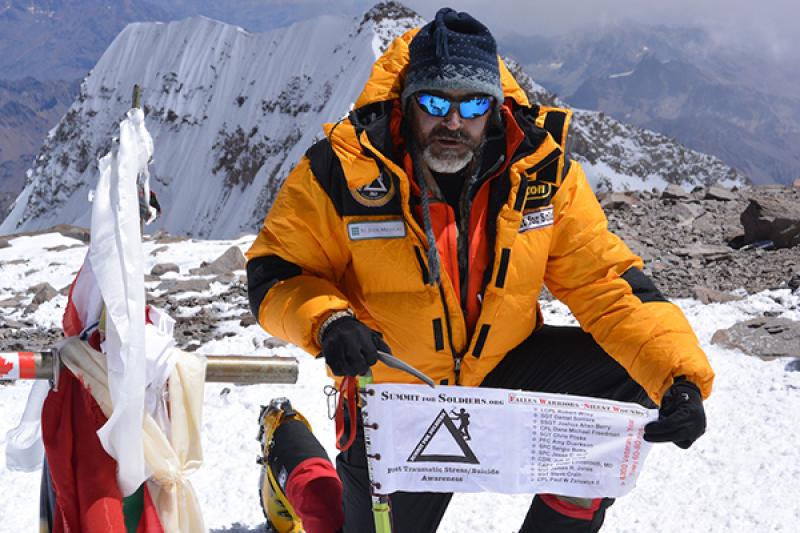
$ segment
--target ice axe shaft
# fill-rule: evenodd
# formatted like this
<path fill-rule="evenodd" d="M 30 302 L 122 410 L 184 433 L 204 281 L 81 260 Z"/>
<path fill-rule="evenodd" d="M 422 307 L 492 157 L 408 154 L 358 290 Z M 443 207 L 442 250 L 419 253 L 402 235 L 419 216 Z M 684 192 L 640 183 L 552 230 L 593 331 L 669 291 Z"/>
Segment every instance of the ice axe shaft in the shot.
<path fill-rule="evenodd" d="M 403 361 L 386 352 L 378 350 L 378 360 L 392 368 L 403 371 L 417 378 L 433 388 L 435 388 L 435 383 L 429 376 Z"/>
<path fill-rule="evenodd" d="M 378 494 L 375 490 L 380 490 L 380 486 L 371 484 L 371 495 L 373 516 L 376 533 L 392 533 L 390 502 L 388 496 L 384 494 Z M 378 360 L 390 367 L 407 373 L 422 381 L 434 389 L 436 384 L 429 376 L 403 361 L 386 352 L 378 350 Z M 374 382 L 370 371 L 365 375 L 358 378 L 359 389 L 363 389 Z M 365 450 L 368 458 L 372 456 L 370 439 L 365 438 Z M 372 461 L 368 459 L 367 463 L 369 480 L 374 479 Z"/>

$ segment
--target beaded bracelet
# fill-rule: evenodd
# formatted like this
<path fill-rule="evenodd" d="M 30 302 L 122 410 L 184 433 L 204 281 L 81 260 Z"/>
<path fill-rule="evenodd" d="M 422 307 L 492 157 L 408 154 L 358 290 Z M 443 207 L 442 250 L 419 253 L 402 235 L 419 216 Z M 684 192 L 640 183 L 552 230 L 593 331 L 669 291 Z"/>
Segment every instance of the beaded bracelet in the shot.
<path fill-rule="evenodd" d="M 337 311 L 330 314 L 322 323 L 318 330 L 317 339 L 320 346 L 322 346 L 322 341 L 323 335 L 326 329 L 335 321 L 341 318 L 348 317 L 353 317 L 354 313 L 349 309 L 347 310 Z"/>

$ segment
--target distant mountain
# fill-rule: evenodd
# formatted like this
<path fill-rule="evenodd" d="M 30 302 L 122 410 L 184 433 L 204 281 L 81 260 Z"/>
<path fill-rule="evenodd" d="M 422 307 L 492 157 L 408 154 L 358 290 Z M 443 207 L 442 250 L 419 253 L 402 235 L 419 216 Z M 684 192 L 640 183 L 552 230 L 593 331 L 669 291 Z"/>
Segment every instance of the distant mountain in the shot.
<path fill-rule="evenodd" d="M 730 186 L 743 186 L 747 181 L 745 177 L 715 157 L 689 149 L 669 137 L 616 120 L 600 112 L 573 109 L 569 150 L 572 158 L 581 163 L 590 182 L 596 190 L 642 190 L 655 188 L 662 189 L 669 183 L 680 184 L 690 189 L 696 186 L 715 183 Z M 533 81 L 517 62 L 510 58 L 505 58 L 505 62 L 532 102 L 542 105 L 569 107 L 566 103 Z"/>
<path fill-rule="evenodd" d="M 364 0 L 305 0 L 301 2 L 289 0 L 0 0 L 0 79 L 17 79 L 32 77 L 40 80 L 83 79 L 113 40 L 126 25 L 133 22 L 168 21 L 200 15 L 243 27 L 249 31 L 266 31 L 325 14 L 345 16 L 361 13 Z"/>
<path fill-rule="evenodd" d="M 141 83 L 147 125 L 156 143 L 151 183 L 166 211 L 154 228 L 199 237 L 228 237 L 256 231 L 285 176 L 311 143 L 322 136 L 321 123 L 338 120 L 357 98 L 376 58 L 395 37 L 425 21 L 400 4 L 387 1 L 355 19 L 325 16 L 261 34 L 252 34 L 237 27 L 198 17 L 178 22 L 131 24 L 118 36 L 83 83 L 80 94 L 56 128 L 50 132 L 12 212 L 0 227 L 0 233 L 47 227 L 57 223 L 89 224 L 87 194 L 96 184 L 96 158 L 109 150 L 119 122 L 130 104 L 131 87 Z M 622 124 L 599 113 L 576 112 L 574 157 L 585 164 L 590 181 L 599 186 L 637 189 L 661 186 L 669 182 L 691 186 L 714 182 L 742 184 L 743 178 L 714 158 L 679 147 L 668 138 Z M 511 67 L 536 102 L 556 102 L 554 98 L 511 63 Z"/>
<path fill-rule="evenodd" d="M 80 82 L 127 23 L 143 21 L 167 21 L 202 14 L 256 31 L 279 27 L 324 13 L 362 12 L 354 6 L 364 0 L 344 0 L 334 3 L 321 0 L 307 0 L 300 2 L 280 0 L 70 0 L 0 0 L 0 83 L 6 83 L 6 87 L 0 87 L 0 221 L 6 214 L 6 209 L 22 188 L 25 173 L 48 130 L 55 126 L 77 94 Z M 32 91 L 46 100 L 53 95 L 52 83 L 71 88 L 70 98 L 66 99 L 60 95 L 56 104 L 45 112 L 25 96 L 18 98 L 14 94 L 17 88 L 8 86 L 7 82 L 17 83 L 17 87 L 32 87 L 38 80 L 46 82 Z"/>
<path fill-rule="evenodd" d="M 664 60 L 688 60 L 700 56 L 707 37 L 703 30 L 679 28 L 651 27 L 631 24 L 589 28 L 582 31 L 551 37 L 520 35 L 505 37 L 502 42 L 503 49 L 522 64 L 529 73 L 543 85 L 563 98 L 569 98 L 585 80 L 629 71 L 647 55 L 654 55 Z"/>
<path fill-rule="evenodd" d="M 142 0 L 0 0 L 0 217 L 4 216 L 11 201 L 21 190 L 26 170 L 30 165 L 48 130 L 56 124 L 78 93 L 80 83 L 118 33 L 130 22 L 141 20 L 167 20 L 170 15 L 165 11 Z"/>
<path fill-rule="evenodd" d="M 25 171 L 31 167 L 35 155 L 48 131 L 64 114 L 79 92 L 79 82 L 52 81 L 41 82 L 29 77 L 21 80 L 11 81 L 0 79 L 0 217 L 4 217 L 10 204 L 22 188 L 25 180 Z"/>
<path fill-rule="evenodd" d="M 677 60 L 663 62 L 649 53 L 629 72 L 585 81 L 569 99 L 572 105 L 589 109 L 601 109 L 622 120 L 675 137 L 695 149 L 718 156 L 756 181 L 790 183 L 800 175 L 800 99 L 768 95 L 738 86 L 725 85 L 713 79 L 692 65 Z"/>
<path fill-rule="evenodd" d="M 651 27 L 630 24 L 549 39 L 521 37 L 510 38 L 504 45 L 537 80 L 576 107 L 603 111 L 621 120 L 674 137 L 691 148 L 717 156 L 755 181 L 788 183 L 800 175 L 800 95 L 796 91 L 800 78 L 796 69 L 776 64 L 742 44 L 721 46 L 709 32 L 698 29 Z"/>
<path fill-rule="evenodd" d="M 0 0 L 0 79 L 16 79 L 31 77 L 41 80 L 80 80 L 85 76 L 114 38 L 128 23 L 144 20 L 169 20 L 169 13 L 143 0 Z"/>
<path fill-rule="evenodd" d="M 155 141 L 152 185 L 166 209 L 159 227 L 200 237 L 227 236 L 256 230 L 282 180 L 308 146 L 322 135 L 321 123 L 338 120 L 350 108 L 368 76 L 377 53 L 394 36 L 425 22 L 396 3 L 375 8 L 356 20 L 326 16 L 262 34 L 252 34 L 237 27 L 201 17 L 170 23 L 132 23 L 116 38 L 82 85 L 79 97 L 44 142 L 26 185 L 0 233 L 23 227 L 46 227 L 62 219 L 85 225 L 90 221 L 86 194 L 96 185 L 96 158 L 108 151 L 119 122 L 130 105 L 131 88 L 137 83 L 142 86 L 147 125 Z"/>
<path fill-rule="evenodd" d="M 176 19 L 200 15 L 231 24 L 237 25 L 251 32 L 262 32 L 290 25 L 294 23 L 323 15 L 354 16 L 362 12 L 369 3 L 364 0 L 304 0 L 300 1 L 294 0 L 147 0 L 151 3 L 168 12 Z"/>

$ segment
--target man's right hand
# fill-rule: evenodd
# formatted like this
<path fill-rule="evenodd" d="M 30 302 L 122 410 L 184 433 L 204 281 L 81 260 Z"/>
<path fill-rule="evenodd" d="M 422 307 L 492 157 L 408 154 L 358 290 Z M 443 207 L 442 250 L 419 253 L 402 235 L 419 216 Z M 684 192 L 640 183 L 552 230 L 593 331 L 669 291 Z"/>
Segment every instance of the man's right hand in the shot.
<path fill-rule="evenodd" d="M 643 439 L 649 442 L 672 442 L 683 449 L 687 449 L 706 431 L 706 418 L 701 394 L 698 386 L 682 377 L 678 377 L 665 395 L 659 410 L 659 419 L 646 425 Z"/>
<path fill-rule="evenodd" d="M 321 338 L 322 354 L 335 376 L 353 376 L 366 374 L 371 366 L 377 362 L 377 354 L 378 350 L 391 354 L 389 346 L 385 343 L 380 334 L 353 317 L 349 316 L 343 316 L 330 323 L 323 332 Z"/>

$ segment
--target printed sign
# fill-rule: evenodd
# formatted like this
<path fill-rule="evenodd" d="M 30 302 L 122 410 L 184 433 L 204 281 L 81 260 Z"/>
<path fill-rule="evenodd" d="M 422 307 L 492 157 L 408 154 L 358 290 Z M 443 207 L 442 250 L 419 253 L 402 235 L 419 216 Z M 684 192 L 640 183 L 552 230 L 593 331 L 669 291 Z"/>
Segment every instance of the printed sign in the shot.
<path fill-rule="evenodd" d="M 361 222 L 348 223 L 348 233 L 351 240 L 381 239 L 392 238 L 403 238 L 406 234 L 405 223 L 401 220 L 385 220 L 387 221 Z"/>
<path fill-rule="evenodd" d="M 395 491 L 536 493 L 551 493 L 576 497 L 619 497 L 633 488 L 651 444 L 643 440 L 644 425 L 657 418 L 657 411 L 636 404 L 576 396 L 481 388 L 439 386 L 434 390 L 422 385 L 378 384 L 368 386 L 363 413 L 372 480 L 380 484 L 380 492 L 385 495 Z"/>

